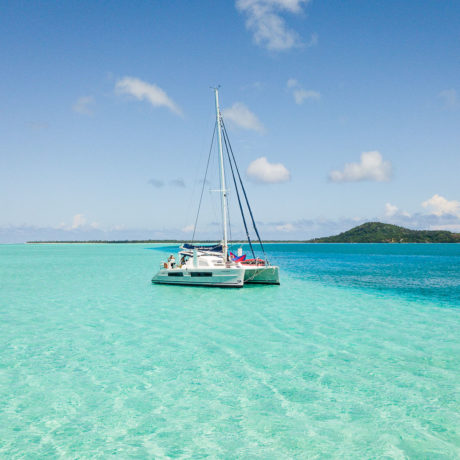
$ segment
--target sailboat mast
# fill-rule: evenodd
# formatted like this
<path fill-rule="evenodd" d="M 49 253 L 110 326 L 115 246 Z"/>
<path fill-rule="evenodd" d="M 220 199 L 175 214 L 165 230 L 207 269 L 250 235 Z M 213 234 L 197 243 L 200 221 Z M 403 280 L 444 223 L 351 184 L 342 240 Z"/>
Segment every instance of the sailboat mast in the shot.
<path fill-rule="evenodd" d="M 224 260 L 227 261 L 228 259 L 227 219 L 227 192 L 226 188 L 225 179 L 224 165 L 222 143 L 221 122 L 221 118 L 219 106 L 218 88 L 214 88 L 215 94 L 216 113 L 218 136 L 219 160 L 220 164 L 221 186 L 221 204 L 222 212 L 223 234 L 223 250 Z"/>

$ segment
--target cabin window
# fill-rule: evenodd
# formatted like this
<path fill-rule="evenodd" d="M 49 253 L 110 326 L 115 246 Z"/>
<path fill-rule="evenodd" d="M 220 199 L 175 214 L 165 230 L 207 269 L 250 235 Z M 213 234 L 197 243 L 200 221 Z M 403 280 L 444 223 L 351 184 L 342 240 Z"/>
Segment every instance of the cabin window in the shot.
<path fill-rule="evenodd" d="M 183 275 L 183 273 L 181 272 L 172 272 L 168 273 L 168 276 L 173 276 L 182 277 Z"/>
<path fill-rule="evenodd" d="M 192 272 L 190 273 L 192 277 L 212 277 L 212 272 Z"/>

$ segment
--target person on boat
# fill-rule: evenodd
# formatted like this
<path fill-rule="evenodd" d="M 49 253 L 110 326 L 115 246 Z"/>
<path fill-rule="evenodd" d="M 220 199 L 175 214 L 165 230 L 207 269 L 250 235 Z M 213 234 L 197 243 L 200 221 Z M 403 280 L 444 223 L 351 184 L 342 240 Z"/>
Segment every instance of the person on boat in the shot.
<path fill-rule="evenodd" d="M 184 266 L 185 264 L 185 256 L 184 254 L 181 258 L 180 263 L 180 267 Z"/>
<path fill-rule="evenodd" d="M 173 255 L 172 256 L 171 254 L 168 260 L 168 261 L 170 268 L 174 268 L 176 264 L 176 263 L 175 259 Z"/>

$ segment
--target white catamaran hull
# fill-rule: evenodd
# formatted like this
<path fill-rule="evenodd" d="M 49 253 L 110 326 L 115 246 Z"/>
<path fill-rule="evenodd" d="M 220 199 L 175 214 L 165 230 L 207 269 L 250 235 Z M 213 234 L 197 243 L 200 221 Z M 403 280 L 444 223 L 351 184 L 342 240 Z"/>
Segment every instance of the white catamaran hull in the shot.
<path fill-rule="evenodd" d="M 201 269 L 203 268 L 176 268 L 174 269 L 161 269 L 152 280 L 152 283 L 159 284 L 189 285 L 200 286 L 235 287 L 240 288 L 244 286 L 244 282 L 245 270 L 241 268 Z"/>
<path fill-rule="evenodd" d="M 245 267 L 244 284 L 269 284 L 278 285 L 280 284 L 279 277 L 279 268 L 276 266 L 268 266 L 260 267 L 254 266 L 256 267 Z"/>

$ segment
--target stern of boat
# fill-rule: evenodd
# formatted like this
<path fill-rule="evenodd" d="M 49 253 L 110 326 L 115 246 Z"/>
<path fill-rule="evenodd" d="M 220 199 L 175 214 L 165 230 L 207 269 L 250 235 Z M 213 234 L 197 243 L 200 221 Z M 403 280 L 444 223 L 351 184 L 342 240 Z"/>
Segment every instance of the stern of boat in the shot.
<path fill-rule="evenodd" d="M 257 284 L 278 285 L 280 284 L 279 277 L 279 267 L 275 266 L 255 266 L 251 267 L 245 267 L 244 284 Z"/>

